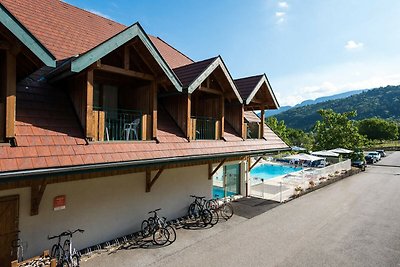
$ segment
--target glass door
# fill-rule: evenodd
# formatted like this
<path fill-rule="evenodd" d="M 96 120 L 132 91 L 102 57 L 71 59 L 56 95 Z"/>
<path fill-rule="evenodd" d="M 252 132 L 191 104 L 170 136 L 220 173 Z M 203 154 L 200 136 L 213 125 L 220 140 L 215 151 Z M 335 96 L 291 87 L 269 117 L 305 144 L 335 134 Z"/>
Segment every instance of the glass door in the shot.
<path fill-rule="evenodd" d="M 224 166 L 225 182 L 224 193 L 225 197 L 240 194 L 240 164 L 236 164 L 232 165 L 228 165 Z"/>

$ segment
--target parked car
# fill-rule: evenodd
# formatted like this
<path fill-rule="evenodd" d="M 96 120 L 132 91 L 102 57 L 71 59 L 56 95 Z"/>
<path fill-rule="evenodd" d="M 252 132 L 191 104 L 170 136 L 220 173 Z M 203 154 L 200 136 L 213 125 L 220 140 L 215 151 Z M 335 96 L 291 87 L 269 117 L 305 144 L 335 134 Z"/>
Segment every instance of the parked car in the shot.
<path fill-rule="evenodd" d="M 373 152 L 369 152 L 367 156 L 365 158 L 366 162 L 370 164 L 373 164 L 379 161 L 381 157 L 379 153 L 375 151 Z"/>
<path fill-rule="evenodd" d="M 387 155 L 384 150 L 377 150 L 375 151 L 379 153 L 381 157 L 386 157 Z"/>
<path fill-rule="evenodd" d="M 351 166 L 359 168 L 363 171 L 365 171 L 366 167 L 366 161 L 364 160 L 355 160 L 357 161 L 352 161 Z"/>

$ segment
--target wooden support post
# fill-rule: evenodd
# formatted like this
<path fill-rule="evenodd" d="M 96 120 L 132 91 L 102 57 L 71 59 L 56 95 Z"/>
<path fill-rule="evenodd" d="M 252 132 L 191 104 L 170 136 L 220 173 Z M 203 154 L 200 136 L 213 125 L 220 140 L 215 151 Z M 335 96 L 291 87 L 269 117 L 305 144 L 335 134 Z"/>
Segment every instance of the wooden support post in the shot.
<path fill-rule="evenodd" d="M 250 166 L 250 162 L 249 160 L 249 164 L 250 168 L 249 166 L 249 173 L 256 165 L 263 157 L 264 156 L 260 156 L 253 164 L 253 165 Z"/>
<path fill-rule="evenodd" d="M 225 99 L 223 95 L 221 97 L 220 109 L 221 107 L 221 118 L 220 133 L 220 137 L 216 139 L 220 139 L 224 138 L 224 128 L 225 112 Z"/>
<path fill-rule="evenodd" d="M 213 171 L 210 172 L 210 170 L 212 170 L 212 166 L 210 169 L 210 165 L 209 168 L 209 176 L 208 178 L 209 180 L 213 178 L 212 177 L 220 168 L 225 163 L 226 159 L 226 158 L 222 160 Z"/>
<path fill-rule="evenodd" d="M 264 136 L 264 132 L 265 116 L 265 108 L 263 104 L 261 107 L 261 120 L 260 131 L 260 135 L 259 139 L 262 139 Z"/>
<path fill-rule="evenodd" d="M 188 94 L 187 96 L 186 107 L 187 105 L 186 112 L 187 110 L 186 119 L 186 138 L 189 140 L 193 139 L 192 134 L 191 116 L 191 94 Z"/>
<path fill-rule="evenodd" d="M 6 138 L 15 138 L 15 131 L 16 109 L 16 57 L 9 49 L 6 52 L 6 82 L 5 81 L 6 87 Z"/>
<path fill-rule="evenodd" d="M 244 104 L 242 104 L 241 109 L 241 122 L 242 130 L 241 128 L 242 139 L 245 140 L 247 135 L 247 124 L 245 123 L 244 116 Z"/>
<path fill-rule="evenodd" d="M 212 179 L 212 175 L 210 175 L 212 172 L 212 164 L 210 161 L 208 164 L 208 172 L 209 176 L 208 179 L 211 180 Z"/>
<path fill-rule="evenodd" d="M 142 123 L 141 136 L 143 141 L 146 140 L 147 140 L 148 130 L 147 132 L 148 128 L 148 124 L 149 120 L 151 117 L 146 114 L 142 114 L 142 119 L 141 117 Z"/>
<path fill-rule="evenodd" d="M 94 79 L 94 75 L 93 70 L 88 70 L 87 74 L 86 91 L 86 104 L 87 102 L 86 109 L 86 136 L 89 140 L 94 138 L 93 133 L 93 125 L 94 127 L 93 120 L 93 93 Z"/>
<path fill-rule="evenodd" d="M 150 192 L 152 187 L 158 179 L 164 170 L 164 168 L 160 168 L 154 177 L 155 178 L 151 178 L 151 170 L 146 170 L 146 192 Z"/>
<path fill-rule="evenodd" d="M 152 116 L 151 115 L 152 120 L 152 124 L 151 138 L 153 139 L 157 139 L 157 114 L 158 110 L 157 109 L 158 105 L 157 96 L 157 82 L 155 81 L 154 80 L 151 84 L 151 89 L 150 109 Z"/>
<path fill-rule="evenodd" d="M 47 185 L 47 182 L 44 178 L 42 181 L 38 182 L 34 182 L 31 186 L 31 216 L 34 216 L 39 214 L 39 208 L 41 200 Z"/>

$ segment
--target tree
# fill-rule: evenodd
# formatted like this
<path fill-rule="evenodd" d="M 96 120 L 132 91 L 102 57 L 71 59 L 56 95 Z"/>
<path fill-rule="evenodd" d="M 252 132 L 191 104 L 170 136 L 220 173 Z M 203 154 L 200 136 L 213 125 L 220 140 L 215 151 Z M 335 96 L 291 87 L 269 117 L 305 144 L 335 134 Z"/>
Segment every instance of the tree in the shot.
<path fill-rule="evenodd" d="M 281 139 L 287 143 L 289 143 L 287 132 L 287 128 L 284 122 L 285 121 L 279 121 L 275 118 L 277 117 L 270 116 L 272 117 L 268 117 L 265 122 Z"/>
<path fill-rule="evenodd" d="M 312 150 L 314 142 L 314 138 L 313 138 L 312 134 L 304 132 L 304 131 L 296 129 L 291 128 L 287 128 L 287 134 L 290 146 L 297 146 L 305 148 L 308 150 Z"/>
<path fill-rule="evenodd" d="M 332 149 L 336 148 L 341 147 L 349 149 L 354 149 L 363 145 L 366 138 L 359 134 L 358 129 L 354 121 L 350 120 L 349 117 L 354 117 L 358 114 L 354 111 L 350 112 L 339 113 L 335 113 L 332 109 L 324 110 L 322 109 L 317 112 L 321 115 L 322 119 L 321 121 L 317 121 L 314 127 L 315 135 L 315 145 L 316 149 Z"/>
<path fill-rule="evenodd" d="M 371 118 L 365 119 L 358 122 L 359 134 L 366 135 L 368 139 L 373 140 L 398 140 L 399 136 L 399 132 L 398 127 L 396 122 L 390 121 L 375 117 Z"/>

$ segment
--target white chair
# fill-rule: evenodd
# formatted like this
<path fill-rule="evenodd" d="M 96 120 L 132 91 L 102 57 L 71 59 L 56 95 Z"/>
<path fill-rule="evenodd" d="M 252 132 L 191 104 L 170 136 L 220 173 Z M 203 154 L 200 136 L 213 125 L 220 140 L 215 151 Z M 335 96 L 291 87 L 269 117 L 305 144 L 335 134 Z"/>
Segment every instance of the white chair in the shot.
<path fill-rule="evenodd" d="M 130 140 L 130 136 L 132 132 L 134 132 L 133 133 L 135 140 L 138 140 L 138 130 L 140 123 L 140 118 L 138 118 L 133 121 L 134 122 L 129 123 L 125 123 L 124 125 L 124 129 L 126 138 L 126 140 Z"/>

